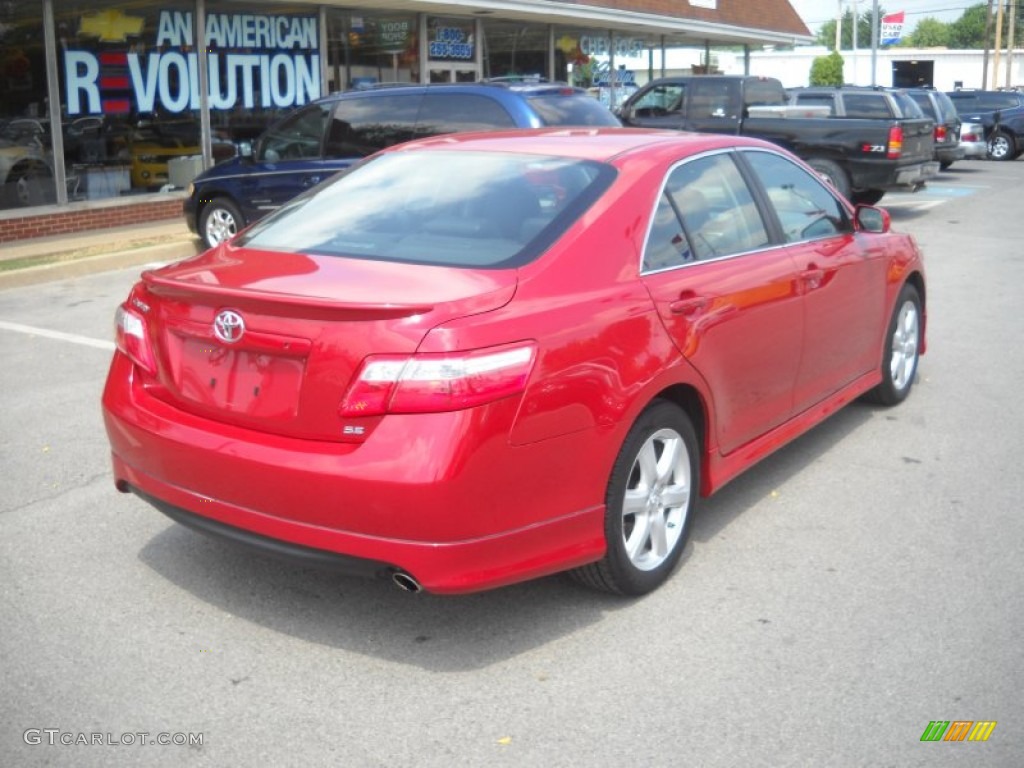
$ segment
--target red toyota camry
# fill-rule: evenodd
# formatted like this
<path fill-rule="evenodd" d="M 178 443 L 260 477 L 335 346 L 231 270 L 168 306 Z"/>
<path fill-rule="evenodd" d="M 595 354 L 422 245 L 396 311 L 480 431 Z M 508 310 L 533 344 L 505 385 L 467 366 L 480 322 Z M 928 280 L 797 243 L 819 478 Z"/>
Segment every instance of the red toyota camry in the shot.
<path fill-rule="evenodd" d="M 229 242 L 192 259 L 145 273 L 116 314 L 117 345 L 102 400 L 116 483 L 186 525 L 276 552 L 387 575 L 404 589 L 451 593 L 482 590 L 568 569 L 585 584 L 623 594 L 643 594 L 666 580 L 684 550 L 695 502 L 861 394 L 891 406 L 908 396 L 924 346 L 926 298 L 922 257 L 911 237 L 889 231 L 889 216 L 878 208 L 854 208 L 798 159 L 770 144 L 737 137 L 612 129 L 549 130 L 440 137 L 388 150 L 294 201 Z"/>

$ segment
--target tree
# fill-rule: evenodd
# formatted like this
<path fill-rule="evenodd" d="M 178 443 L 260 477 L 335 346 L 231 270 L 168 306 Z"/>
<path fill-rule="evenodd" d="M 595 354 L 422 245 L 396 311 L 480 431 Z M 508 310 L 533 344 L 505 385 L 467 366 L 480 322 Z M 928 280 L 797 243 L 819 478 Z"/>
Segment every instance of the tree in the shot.
<path fill-rule="evenodd" d="M 863 14 L 858 14 L 858 22 L 857 49 L 871 48 L 871 11 Z M 848 9 L 842 17 L 841 37 L 840 48 L 846 50 L 853 48 L 853 18 L 852 11 Z M 836 20 L 832 19 L 823 24 L 818 34 L 817 40 L 820 45 L 830 48 L 835 47 Z M 884 15 L 885 11 L 879 8 L 879 20 Z"/>
<path fill-rule="evenodd" d="M 949 25 L 949 47 L 957 49 L 981 49 L 986 47 L 986 26 L 987 4 L 977 4 L 966 9 L 960 18 Z M 995 15 L 993 12 L 993 30 L 994 28 Z"/>
<path fill-rule="evenodd" d="M 835 86 L 842 85 L 844 81 L 844 59 L 836 50 L 827 56 L 816 57 L 812 63 L 809 81 L 810 86 Z"/>
<path fill-rule="evenodd" d="M 918 22 L 912 33 L 908 36 L 904 37 L 900 43 L 901 46 L 922 48 L 935 47 L 945 47 L 949 45 L 950 37 L 950 25 L 942 22 L 932 17 L 927 17 Z"/>

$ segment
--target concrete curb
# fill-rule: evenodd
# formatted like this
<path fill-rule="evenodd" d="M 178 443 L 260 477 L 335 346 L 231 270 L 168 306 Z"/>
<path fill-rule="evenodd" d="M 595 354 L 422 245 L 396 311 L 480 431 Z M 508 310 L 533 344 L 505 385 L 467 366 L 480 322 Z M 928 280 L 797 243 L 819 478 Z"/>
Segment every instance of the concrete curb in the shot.
<path fill-rule="evenodd" d="M 153 262 L 169 262 L 191 257 L 202 251 L 199 240 L 190 239 L 155 245 L 124 249 L 115 252 L 71 259 L 6 271 L 0 271 L 0 290 L 25 286 L 100 272 L 139 266 Z"/>

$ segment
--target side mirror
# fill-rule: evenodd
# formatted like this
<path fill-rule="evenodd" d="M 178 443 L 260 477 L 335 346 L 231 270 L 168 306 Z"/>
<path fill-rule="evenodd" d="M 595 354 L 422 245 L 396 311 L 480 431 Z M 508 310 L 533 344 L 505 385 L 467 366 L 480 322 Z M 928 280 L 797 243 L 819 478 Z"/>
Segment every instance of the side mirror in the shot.
<path fill-rule="evenodd" d="M 252 143 L 248 141 L 243 141 L 238 144 L 238 153 L 241 158 L 252 159 L 254 152 Z"/>
<path fill-rule="evenodd" d="M 882 234 L 890 231 L 891 221 L 889 213 L 884 209 L 871 206 L 859 205 L 856 209 L 855 219 L 859 229 L 863 231 Z"/>

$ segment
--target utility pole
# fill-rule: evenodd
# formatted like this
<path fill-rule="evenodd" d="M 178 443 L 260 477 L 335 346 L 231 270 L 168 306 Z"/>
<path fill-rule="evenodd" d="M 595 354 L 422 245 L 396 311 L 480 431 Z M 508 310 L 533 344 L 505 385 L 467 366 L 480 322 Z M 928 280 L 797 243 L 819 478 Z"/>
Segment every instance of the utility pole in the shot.
<path fill-rule="evenodd" d="M 872 6 L 871 29 L 871 84 L 873 87 L 877 85 L 877 55 L 879 43 L 879 9 L 878 0 L 873 0 Z"/>
<path fill-rule="evenodd" d="M 835 37 L 835 51 L 838 52 L 841 50 L 841 33 L 843 13 L 842 10 L 842 0 L 838 0 L 837 5 L 836 30 Z M 990 4 L 991 0 L 989 0 Z"/>
<path fill-rule="evenodd" d="M 1009 0 L 1008 35 L 1007 46 L 1005 87 L 1010 88 L 1012 84 L 1013 55 L 1015 38 L 1016 10 L 1017 0 Z"/>
<path fill-rule="evenodd" d="M 982 90 L 988 87 L 989 46 L 989 42 L 991 38 L 992 12 L 993 0 L 988 0 L 987 7 L 984 40 L 983 70 L 982 85 Z"/>
<path fill-rule="evenodd" d="M 998 86 L 1000 59 L 1002 40 L 1003 8 L 1003 0 L 996 0 L 997 6 L 996 25 L 994 49 L 993 74 L 992 84 L 994 89 Z"/>

